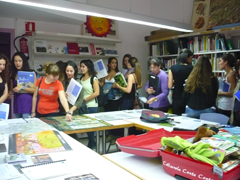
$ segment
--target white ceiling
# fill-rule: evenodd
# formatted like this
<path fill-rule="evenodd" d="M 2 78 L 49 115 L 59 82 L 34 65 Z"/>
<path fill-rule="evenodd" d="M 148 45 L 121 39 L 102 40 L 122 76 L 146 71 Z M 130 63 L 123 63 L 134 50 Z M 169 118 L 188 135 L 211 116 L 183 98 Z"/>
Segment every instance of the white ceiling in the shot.
<path fill-rule="evenodd" d="M 81 24 L 85 22 L 86 16 L 76 14 L 74 15 L 70 13 L 62 12 L 51 10 L 36 8 L 28 6 L 14 4 L 12 3 L 0 2 L 0 17 L 23 19 L 39 21 L 43 21 L 60 23 L 69 24 Z"/>

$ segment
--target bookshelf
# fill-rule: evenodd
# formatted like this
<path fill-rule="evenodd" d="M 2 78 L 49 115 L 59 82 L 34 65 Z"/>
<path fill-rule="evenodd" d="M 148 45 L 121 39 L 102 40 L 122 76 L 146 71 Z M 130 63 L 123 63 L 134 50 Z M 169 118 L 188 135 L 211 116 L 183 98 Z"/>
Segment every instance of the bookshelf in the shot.
<path fill-rule="evenodd" d="M 238 27 L 228 28 L 201 32 L 197 32 L 185 34 L 176 35 L 165 37 L 162 36 L 161 38 L 153 39 L 149 35 L 147 39 L 151 39 L 148 41 L 149 49 L 149 54 L 148 59 L 155 58 L 161 59 L 166 70 L 176 63 L 176 58 L 181 49 L 186 48 L 190 49 L 194 53 L 193 62 L 195 62 L 199 55 L 203 55 L 208 56 L 210 60 L 213 67 L 213 72 L 220 73 L 224 71 L 219 70 L 218 65 L 219 59 L 221 55 L 227 53 L 231 53 L 238 59 L 240 59 L 240 26 Z M 155 34 L 152 31 L 151 34 Z"/>
<path fill-rule="evenodd" d="M 80 66 L 80 61 L 84 59 L 90 59 L 94 61 L 101 59 L 106 60 L 111 56 L 117 57 L 118 53 L 116 47 L 116 43 L 121 43 L 122 41 L 118 39 L 112 38 L 98 37 L 82 35 L 74 34 L 57 33 L 51 32 L 35 31 L 31 38 L 31 49 L 29 55 L 30 55 L 30 59 L 34 68 L 39 74 L 45 73 L 39 70 L 41 66 L 46 63 L 54 63 L 58 61 L 62 61 L 65 62 L 69 60 L 74 60 L 78 66 Z M 74 44 L 75 53 L 69 52 L 70 48 L 69 44 Z M 81 51 L 80 48 L 85 48 L 85 50 Z"/>

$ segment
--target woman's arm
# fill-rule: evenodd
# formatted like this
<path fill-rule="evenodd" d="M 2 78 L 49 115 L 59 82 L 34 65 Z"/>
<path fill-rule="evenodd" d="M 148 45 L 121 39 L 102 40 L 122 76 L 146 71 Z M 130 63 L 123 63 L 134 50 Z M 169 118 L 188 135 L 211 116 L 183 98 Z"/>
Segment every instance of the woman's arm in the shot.
<path fill-rule="evenodd" d="M 68 114 L 69 110 L 69 106 L 66 98 L 64 90 L 60 90 L 62 91 L 58 91 L 59 98 L 62 105 L 66 113 L 66 117 L 67 121 L 72 121 L 72 114 Z"/>
<path fill-rule="evenodd" d="M 94 99 L 98 96 L 99 96 L 100 93 L 98 80 L 96 79 L 94 79 L 93 82 L 93 93 L 91 95 L 84 99 L 84 102 L 86 102 L 90 100 Z"/>
<path fill-rule="evenodd" d="M 171 70 L 169 68 L 168 75 L 168 88 L 171 89 L 172 89 L 173 85 L 173 75 Z"/>
<path fill-rule="evenodd" d="M 101 80 L 99 82 L 100 86 L 102 86 L 103 87 L 105 83 L 105 77 L 101 78 Z"/>
<path fill-rule="evenodd" d="M 33 95 L 32 102 L 32 109 L 31 116 L 32 118 L 36 116 L 36 111 L 35 113 L 37 101 L 38 88 L 37 86 Z"/>
<path fill-rule="evenodd" d="M 0 105 L 2 103 L 7 99 L 8 95 L 8 86 L 6 82 L 5 84 L 5 89 L 2 96 L 0 98 Z"/>
<path fill-rule="evenodd" d="M 33 87 L 28 88 L 30 87 L 25 87 L 24 91 L 25 90 L 28 94 L 29 93 L 33 94 L 35 91 L 36 85 L 35 85 L 37 78 L 36 79 L 36 75 L 34 72 L 34 81 L 33 85 L 34 83 Z M 23 86 L 15 86 L 17 87 L 13 88 L 13 91 L 18 93 L 21 89 L 22 91 Z"/>
<path fill-rule="evenodd" d="M 233 95 L 234 90 L 236 86 L 236 79 L 234 74 L 233 74 L 229 76 L 228 79 L 228 80 L 231 85 L 230 91 L 228 92 L 218 91 L 218 95 L 223 96 L 232 97 Z"/>
<path fill-rule="evenodd" d="M 121 87 L 119 84 L 115 83 L 116 87 L 117 88 L 127 93 L 130 93 L 132 89 L 134 76 L 132 75 L 134 74 L 130 74 L 128 77 L 128 80 L 127 87 Z"/>

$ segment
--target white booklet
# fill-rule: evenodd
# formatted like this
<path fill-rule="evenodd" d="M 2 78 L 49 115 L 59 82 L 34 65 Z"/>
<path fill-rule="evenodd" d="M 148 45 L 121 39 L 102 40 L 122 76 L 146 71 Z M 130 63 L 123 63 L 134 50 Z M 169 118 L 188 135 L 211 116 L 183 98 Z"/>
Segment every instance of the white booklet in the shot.
<path fill-rule="evenodd" d="M 98 79 L 100 79 L 107 76 L 108 74 L 104 64 L 102 60 L 102 59 L 99 60 L 94 62 L 94 69 L 96 70 L 97 74 L 98 75 L 96 75 Z"/>
<path fill-rule="evenodd" d="M 74 105 L 77 100 L 80 93 L 82 89 L 82 85 L 78 83 L 75 79 L 72 78 L 70 82 L 66 91 L 67 95 L 68 93 L 68 98 L 67 98 L 69 103 L 73 105 Z"/>
<path fill-rule="evenodd" d="M 0 106 L 0 119 L 4 119 L 7 120 L 8 119 L 9 111 L 9 104 L 3 103 L 1 103 Z"/>

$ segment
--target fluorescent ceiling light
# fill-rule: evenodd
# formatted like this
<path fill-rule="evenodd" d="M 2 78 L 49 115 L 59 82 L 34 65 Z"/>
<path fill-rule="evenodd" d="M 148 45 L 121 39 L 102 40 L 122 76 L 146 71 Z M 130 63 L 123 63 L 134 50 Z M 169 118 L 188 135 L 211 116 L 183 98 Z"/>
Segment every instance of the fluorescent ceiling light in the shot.
<path fill-rule="evenodd" d="M 187 32 L 191 32 L 193 31 L 190 25 L 182 25 L 182 23 L 168 21 L 166 20 L 140 15 L 132 14 L 133 13 L 121 12 L 116 10 L 114 14 L 118 14 L 121 16 L 116 16 L 110 15 L 105 9 L 104 13 L 96 13 L 88 11 L 84 11 L 71 8 L 66 8 L 53 5 L 50 5 L 32 2 L 19 0 L 0 0 L 0 1 L 17 4 L 24 5 L 41 8 L 66 12 L 77 14 L 95 16 L 99 17 L 103 17 L 120 21 L 128 22 L 138 24 L 150 26 L 167 29 L 178 31 Z M 187 27 L 175 27 L 178 26 L 185 26 Z M 94 10 L 96 12 L 97 7 L 95 7 Z M 159 21 L 163 21 L 163 23 L 159 23 Z M 53 2 L 52 0 L 48 2 Z M 174 23 L 178 25 L 173 25 Z M 167 24 L 171 24 L 172 25 L 167 25 Z M 111 10 L 108 11 L 111 12 Z"/>

